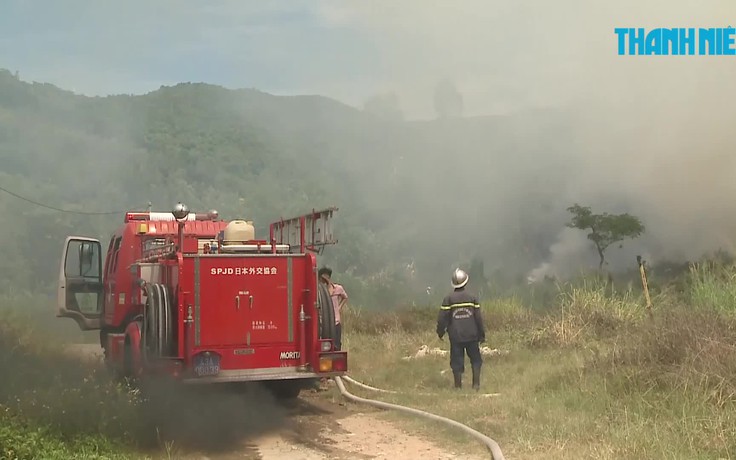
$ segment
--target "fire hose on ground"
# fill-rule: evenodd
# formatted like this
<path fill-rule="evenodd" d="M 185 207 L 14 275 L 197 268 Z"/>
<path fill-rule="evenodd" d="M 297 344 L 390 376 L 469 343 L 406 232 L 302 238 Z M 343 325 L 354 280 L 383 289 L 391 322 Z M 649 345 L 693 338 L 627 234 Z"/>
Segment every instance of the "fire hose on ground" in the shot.
<path fill-rule="evenodd" d="M 342 378 L 350 383 L 354 384 L 357 386 L 373 391 L 392 394 L 396 394 L 399 392 L 389 390 L 379 389 L 365 384 L 355 380 L 348 376 L 343 376 Z"/>
<path fill-rule="evenodd" d="M 481 433 L 473 429 L 454 420 L 412 408 L 380 401 L 358 397 L 348 392 L 342 380 L 343 379 L 364 388 L 374 391 L 394 394 L 397 392 L 375 388 L 361 383 L 349 377 L 346 376 L 342 377 L 333 377 L 342 395 L 349 400 L 374 406 L 384 409 L 392 409 L 416 415 L 432 420 L 448 424 L 461 430 L 477 439 L 485 445 L 491 453 L 493 460 L 505 460 L 500 448 L 497 442 Z"/>
<path fill-rule="evenodd" d="M 372 391 L 390 394 L 398 394 L 399 392 L 388 390 L 376 388 L 355 380 L 347 376 L 341 377 L 346 381 L 362 388 Z M 412 394 L 419 396 L 436 396 L 436 393 L 421 393 L 413 392 Z M 488 394 L 484 394 L 481 396 L 499 396 L 501 393 L 489 393 Z"/>

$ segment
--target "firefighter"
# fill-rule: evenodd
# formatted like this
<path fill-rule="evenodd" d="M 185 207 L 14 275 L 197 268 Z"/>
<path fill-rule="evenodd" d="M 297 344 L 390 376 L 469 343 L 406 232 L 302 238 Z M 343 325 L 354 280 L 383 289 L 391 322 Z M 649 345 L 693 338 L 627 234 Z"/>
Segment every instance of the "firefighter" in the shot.
<path fill-rule="evenodd" d="M 465 354 L 467 354 L 472 366 L 472 387 L 478 392 L 480 385 L 480 375 L 482 360 L 479 344 L 485 342 L 485 332 L 478 297 L 464 288 L 470 279 L 466 272 L 457 268 L 450 279 L 454 290 L 444 298 L 438 316 L 436 333 L 442 341 L 446 332 L 449 336 L 450 344 L 450 365 L 454 378 L 454 388 L 462 388 L 462 378 L 465 368 Z"/>

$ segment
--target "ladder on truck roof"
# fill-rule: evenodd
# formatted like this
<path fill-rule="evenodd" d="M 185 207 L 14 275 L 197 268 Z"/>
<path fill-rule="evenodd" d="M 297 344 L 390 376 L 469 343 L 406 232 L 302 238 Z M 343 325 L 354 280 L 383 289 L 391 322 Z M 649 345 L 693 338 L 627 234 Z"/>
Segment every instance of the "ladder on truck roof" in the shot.
<path fill-rule="evenodd" d="M 333 213 L 339 209 L 336 207 L 331 207 L 318 211 L 313 210 L 311 213 L 288 219 L 282 219 L 276 222 L 270 224 L 270 239 L 277 244 L 286 244 L 292 247 L 299 247 L 301 252 L 309 251 L 321 253 L 325 245 L 336 244 L 337 240 L 333 238 L 331 223 Z"/>

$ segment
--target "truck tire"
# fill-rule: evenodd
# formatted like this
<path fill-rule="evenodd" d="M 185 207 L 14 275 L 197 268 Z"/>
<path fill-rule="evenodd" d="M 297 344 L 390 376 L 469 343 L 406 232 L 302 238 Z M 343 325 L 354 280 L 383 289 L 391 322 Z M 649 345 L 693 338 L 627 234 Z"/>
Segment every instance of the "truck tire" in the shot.
<path fill-rule="evenodd" d="M 124 341 L 123 359 L 121 377 L 126 380 L 131 381 L 135 381 L 142 372 L 143 363 L 141 361 L 142 355 L 143 338 L 142 334 L 143 328 L 143 322 L 139 316 L 132 321 L 126 330 L 126 335 Z"/>

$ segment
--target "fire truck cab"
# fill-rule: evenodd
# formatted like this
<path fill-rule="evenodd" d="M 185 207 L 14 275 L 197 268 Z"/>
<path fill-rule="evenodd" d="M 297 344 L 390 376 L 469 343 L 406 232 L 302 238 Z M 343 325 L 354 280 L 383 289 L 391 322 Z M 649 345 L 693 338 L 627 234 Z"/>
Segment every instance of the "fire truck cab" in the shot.
<path fill-rule="evenodd" d="M 330 221 L 335 207 L 272 223 L 268 240 L 256 239 L 254 226 L 247 220 L 222 221 L 216 211 L 191 214 L 186 206 L 179 203 L 172 212 L 127 212 L 122 225 L 113 233 L 103 261 L 102 246 L 98 239 L 76 236 L 67 237 L 63 248 L 60 267 L 56 317 L 73 318 L 82 330 L 99 330 L 106 364 L 117 376 L 131 378 L 163 374 L 187 383 L 210 383 L 264 381 L 281 396 L 296 397 L 307 382 L 316 378 L 343 375 L 347 370 L 347 352 L 333 350 L 335 326 L 333 306 L 326 286 L 317 280 L 317 255 L 325 245 L 337 243 L 332 237 Z"/>

